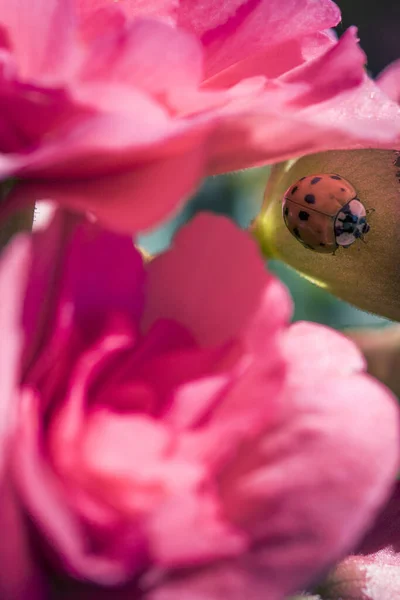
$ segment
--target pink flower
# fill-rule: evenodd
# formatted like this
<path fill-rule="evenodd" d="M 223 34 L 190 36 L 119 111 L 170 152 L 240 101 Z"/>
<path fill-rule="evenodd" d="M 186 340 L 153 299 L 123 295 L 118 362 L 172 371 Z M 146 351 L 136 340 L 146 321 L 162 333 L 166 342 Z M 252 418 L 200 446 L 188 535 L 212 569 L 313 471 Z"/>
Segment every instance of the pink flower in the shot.
<path fill-rule="evenodd" d="M 59 212 L 48 229 L 16 238 L 3 254 L 0 271 L 1 483 L 0 597 L 5 600 L 39 597 L 100 598 L 110 586 L 109 597 L 146 598 L 150 600 L 209 600 L 255 598 L 279 599 L 312 579 L 353 545 L 387 496 L 398 465 L 398 407 L 384 387 L 363 373 L 364 361 L 352 342 L 325 327 L 304 323 L 288 326 L 291 304 L 284 286 L 267 273 L 253 241 L 225 218 L 202 214 L 180 231 L 171 250 L 145 265 L 129 240 Z"/>
<path fill-rule="evenodd" d="M 208 0 L 96 1 L 90 0 L 0 0 L 0 90 L 1 98 L 0 137 L 0 178 L 16 176 L 21 182 L 9 202 L 14 207 L 25 201 L 52 198 L 68 206 L 95 213 L 100 221 L 117 230 L 131 232 L 150 227 L 173 212 L 205 175 L 267 163 L 321 150 L 359 146 L 394 147 L 400 138 L 400 109 L 364 73 L 365 57 L 357 45 L 355 30 L 349 29 L 338 42 L 328 29 L 340 21 L 340 10 L 329 0 L 258 0 L 232 0 L 221 3 Z"/>

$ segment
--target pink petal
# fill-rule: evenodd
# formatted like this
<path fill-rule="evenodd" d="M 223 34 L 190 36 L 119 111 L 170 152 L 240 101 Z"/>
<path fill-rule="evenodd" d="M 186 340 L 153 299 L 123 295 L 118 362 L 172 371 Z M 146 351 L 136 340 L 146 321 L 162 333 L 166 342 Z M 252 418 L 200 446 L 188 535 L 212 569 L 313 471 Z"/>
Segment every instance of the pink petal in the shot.
<path fill-rule="evenodd" d="M 275 345 L 279 343 L 275 335 L 282 328 L 286 326 L 292 316 L 293 308 L 292 301 L 289 293 L 285 286 L 277 279 L 271 277 L 261 300 L 257 311 L 254 315 L 245 332 L 244 338 L 248 350 L 258 356 L 264 355 Z"/>
<path fill-rule="evenodd" d="M 164 318 L 178 321 L 188 329 L 202 346 L 221 344 L 234 338 L 249 324 L 261 301 L 263 293 L 272 278 L 265 271 L 262 259 L 255 245 L 248 235 L 240 231 L 226 218 L 203 214 L 194 219 L 176 235 L 172 249 L 152 261 L 148 266 L 148 288 L 146 305 L 143 320 L 143 326 L 146 331 L 157 319 Z"/>
<path fill-rule="evenodd" d="M 295 39 L 290 39 L 282 42 L 271 47 L 266 47 L 263 51 L 249 57 L 234 64 L 226 69 L 217 73 L 212 77 L 206 80 L 203 87 L 210 88 L 215 88 L 228 87 L 237 83 L 246 78 L 262 75 L 269 79 L 273 79 L 289 72 L 300 65 L 321 55 L 335 44 L 335 40 L 326 32 L 316 32 L 316 33 Z"/>
<path fill-rule="evenodd" d="M 215 405 L 228 385 L 229 379 L 227 375 L 210 376 L 181 385 L 174 395 L 174 401 L 164 416 L 164 420 L 177 431 L 191 428 L 196 426 L 207 414 Z"/>
<path fill-rule="evenodd" d="M 90 318 L 103 317 L 112 313 L 121 313 L 131 318 L 134 325 L 143 310 L 144 274 L 141 256 L 128 236 L 120 236 L 103 229 L 92 223 L 84 220 L 76 225 L 62 249 L 62 273 L 59 273 L 59 289 L 62 300 L 74 302 L 75 319 L 87 322 Z M 68 217 L 62 214 L 58 217 L 67 221 Z"/>
<path fill-rule="evenodd" d="M 32 176 L 36 179 L 41 178 L 81 179 L 96 176 L 105 176 L 111 174 L 120 174 L 121 170 L 127 169 L 152 159 L 159 160 L 169 154 L 174 154 L 188 150 L 195 143 L 200 143 L 198 131 L 188 131 L 188 123 L 176 123 L 169 117 L 165 108 L 145 94 L 136 89 L 116 83 L 112 86 L 96 82 L 75 88 L 76 99 L 86 105 L 86 111 L 76 115 L 72 122 L 61 123 L 54 133 L 53 139 L 24 156 L 14 159 L 14 168 L 24 169 L 24 176 Z"/>
<path fill-rule="evenodd" d="M 123 351 L 131 350 L 133 344 L 132 337 L 129 333 L 115 331 L 115 325 L 111 320 L 111 332 L 106 332 L 100 339 L 96 338 L 93 346 L 88 349 L 82 347 L 78 349 L 79 357 L 71 367 L 72 372 L 68 373 L 69 378 L 63 391 L 65 395 L 54 416 L 50 438 L 54 441 L 53 445 L 54 461 L 59 465 L 60 469 L 67 468 L 74 463 L 78 451 L 77 444 L 84 428 L 86 412 L 89 408 L 90 402 L 89 390 L 96 383 L 96 379 L 115 356 L 121 355 Z"/>
<path fill-rule="evenodd" d="M 271 345 L 268 354 L 257 357 L 244 356 L 238 367 L 230 372 L 228 381 L 215 381 L 214 386 L 210 385 L 199 392 L 214 392 L 215 396 L 208 400 L 207 412 L 200 414 L 200 421 L 194 423 L 195 429 L 184 432 L 180 440 L 181 450 L 185 457 L 200 461 L 208 465 L 210 472 L 217 473 L 229 463 L 232 457 L 238 455 L 238 448 L 252 440 L 272 426 L 280 411 L 279 404 L 284 385 L 285 370 L 276 348 Z M 185 399 L 188 405 L 191 401 L 190 392 L 199 391 L 193 386 L 179 390 L 181 405 Z M 202 409 L 206 401 L 200 395 L 200 405 Z"/>
<path fill-rule="evenodd" d="M 383 387 L 364 375 L 334 376 L 314 379 L 313 352 L 307 369 L 303 369 L 302 379 L 298 375 L 292 380 L 289 365 L 289 385 L 281 409 L 263 435 L 246 443 L 225 471 L 221 480 L 221 493 L 224 500 L 225 514 L 237 525 L 252 533 L 262 556 L 262 571 L 253 573 L 255 589 L 264 581 L 266 598 L 280 598 L 306 585 L 316 578 L 356 542 L 387 496 L 398 468 L 398 412 L 396 404 Z M 312 337 L 307 344 L 304 338 L 304 354 L 312 345 Z"/>
<path fill-rule="evenodd" d="M 0 143 L 3 152 L 23 153 L 31 151 L 32 147 L 36 147 L 41 140 L 69 119 L 73 119 L 75 123 L 89 115 L 89 111 L 84 107 L 74 105 L 71 99 L 63 89 L 49 89 L 43 86 L 24 83 L 12 80 L 7 75 L 0 80 L 0 100 L 2 104 L 6 108 L 0 118 Z"/>
<path fill-rule="evenodd" d="M 363 68 L 367 58 L 358 45 L 357 33 L 355 28 L 349 28 L 341 37 L 338 42 L 324 54 L 292 70 L 280 78 L 282 82 L 294 84 L 304 84 L 306 88 L 305 93 L 298 95 L 293 101 L 296 106 L 306 106 L 328 100 L 343 91 L 357 87 L 364 80 L 364 72 Z"/>
<path fill-rule="evenodd" d="M 0 540 L 0 560 L 1 564 L 0 583 L 0 597 L 5 600 L 21 600 L 41 598 L 41 584 L 28 545 L 26 525 L 12 486 L 9 469 L 5 462 L 8 460 L 10 436 L 14 433 L 16 415 L 15 411 L 19 397 L 18 387 L 19 379 L 19 364 L 23 335 L 20 319 L 23 303 L 27 276 L 30 264 L 30 239 L 20 236 L 11 243 L 2 254 L 0 264 L 0 294 L 1 298 L 0 309 L 0 375 L 1 389 L 0 420 L 1 433 L 0 458 L 0 525 L 2 532 Z"/>
<path fill-rule="evenodd" d="M 343 377 L 366 370 L 366 361 L 354 342 L 342 334 L 322 325 L 306 322 L 297 322 L 289 327 L 284 335 L 283 346 L 284 355 L 291 364 L 289 375 L 291 382 L 302 381 L 311 364 L 313 368 L 313 379 L 335 376 Z"/>
<path fill-rule="evenodd" d="M 115 175 L 106 175 L 92 179 L 76 179 L 54 182 L 52 179 L 36 183 L 32 180 L 18 186 L 11 200 L 16 204 L 21 197 L 26 202 L 50 199 L 75 210 L 94 213 L 99 222 L 111 229 L 124 233 L 130 233 L 146 229 L 173 214 L 186 197 L 192 192 L 203 174 L 204 164 L 204 148 L 196 145 L 183 154 L 173 154 L 165 158 L 139 164 L 135 161 L 131 169 Z M 108 154 L 107 162 L 113 155 Z"/>
<path fill-rule="evenodd" d="M 324 589 L 332 600 L 351 600 L 355 598 L 364 600 L 393 600 L 400 596 L 400 485 L 397 481 L 391 497 L 376 519 L 354 554 L 343 560 L 331 573 L 324 583 Z"/>
<path fill-rule="evenodd" d="M 182 385 L 200 380 L 210 375 L 223 372 L 227 368 L 226 361 L 229 366 L 229 347 L 200 349 L 196 348 L 179 348 L 170 352 L 160 352 L 146 361 L 142 361 L 133 355 L 127 366 L 126 373 L 126 379 L 136 379 L 149 385 L 158 395 L 160 404 L 157 414 L 163 414 L 171 401 L 171 397 Z"/>
<path fill-rule="evenodd" d="M 0 584 L 0 597 L 4 600 L 45 600 L 48 596 L 44 577 L 35 563 L 34 549 L 30 547 L 28 536 L 26 518 L 21 509 L 19 500 L 10 482 L 3 480 L 0 485 L 0 525 L 2 532 L 0 543 L 0 559 L 1 563 Z"/>
<path fill-rule="evenodd" d="M 91 413 L 82 441 L 78 440 L 82 453 L 74 466 L 75 472 L 71 474 L 94 494 L 100 493 L 101 502 L 108 502 L 113 509 L 117 509 L 122 517 L 127 516 L 135 521 L 146 518 L 171 496 L 184 497 L 200 484 L 203 474 L 203 468 L 194 462 L 186 461 L 175 454 L 173 434 L 163 424 L 145 415 L 118 414 L 105 410 Z"/>
<path fill-rule="evenodd" d="M 28 0 L 14 0 L 10 2 L 6 0 L 0 0 L 0 23 L 4 26 L 16 57 L 21 77 L 31 79 L 41 75 L 50 75 L 60 77 L 70 58 L 74 28 L 73 2 L 69 0 L 36 0 L 32 2 Z"/>
<path fill-rule="evenodd" d="M 392 149 L 400 143 L 400 107 L 386 96 L 375 83 L 365 77 L 364 83 L 352 90 L 345 90 L 326 100 L 300 109 L 289 102 L 295 99 L 298 89 L 290 87 L 269 86 L 265 92 L 253 96 L 251 101 L 242 99 L 220 109 L 221 120 L 209 140 L 209 157 L 208 172 L 213 174 L 246 167 L 284 160 L 310 153 L 338 149 L 353 149 L 367 146 Z"/>
<path fill-rule="evenodd" d="M 382 509 L 377 518 L 358 547 L 357 554 L 367 555 L 375 553 L 388 547 L 392 547 L 396 552 L 400 551 L 400 483 L 397 482 L 392 494 L 387 503 Z"/>
<path fill-rule="evenodd" d="M 263 560 L 255 552 L 237 560 L 229 560 L 201 569 L 184 571 L 163 580 L 146 595 L 147 600 L 244 600 L 266 600 L 282 600 L 283 596 L 272 592 L 262 574 L 264 566 Z"/>
<path fill-rule="evenodd" d="M 86 578 L 104 585 L 115 585 L 126 579 L 127 575 L 132 573 L 132 564 L 121 560 L 121 555 L 107 557 L 89 551 L 87 545 L 87 534 L 77 516 L 69 507 L 65 490 L 57 480 L 42 456 L 39 447 L 38 398 L 29 391 L 25 389 L 21 405 L 20 428 L 13 458 L 14 462 L 14 474 L 20 495 L 37 525 L 46 532 L 46 541 L 50 547 L 57 550 L 62 559 L 62 565 L 72 576 Z M 120 537 L 121 546 L 124 546 L 123 536 Z"/>
<path fill-rule="evenodd" d="M 400 142 L 400 107 L 388 98 L 376 84 L 365 76 L 363 84 L 355 89 L 347 92 L 335 99 L 330 100 L 319 105 L 319 111 L 314 113 L 316 125 L 323 125 L 333 130 L 333 136 L 335 129 L 342 130 L 342 142 L 338 149 L 356 149 L 366 145 L 368 141 L 377 148 L 383 148 L 394 149 Z M 312 111 L 312 106 L 299 114 L 308 119 Z M 326 150 L 335 148 L 333 141 L 329 146 L 321 146 Z M 348 136 L 343 135 L 346 127 Z"/>
<path fill-rule="evenodd" d="M 87 64 L 80 76 L 83 80 L 94 79 L 104 80 L 108 84 L 117 81 L 130 84 L 157 97 L 162 101 L 172 102 L 178 105 L 184 103 L 184 95 L 188 90 L 197 88 L 202 78 L 202 57 L 201 46 L 194 36 L 158 21 L 140 19 L 135 21 L 128 30 L 117 31 L 115 35 L 102 40 L 98 44 L 94 44 L 92 53 L 87 57 Z"/>
<path fill-rule="evenodd" d="M 151 0 L 151 2 L 148 0 L 125 0 L 119 4 L 119 9 L 124 12 L 126 16 L 132 19 L 139 16 L 146 16 L 159 18 L 172 23 L 174 22 L 178 4 L 178 0 Z M 95 12 L 99 10 L 110 6 L 110 0 L 78 0 L 79 11 L 82 19 L 89 18 L 93 18 Z"/>
<path fill-rule="evenodd" d="M 129 238 L 121 237 L 100 229 L 97 225 L 84 221 L 80 223 L 78 218 L 61 210 L 56 212 L 50 225 L 46 229 L 37 231 L 34 239 L 31 275 L 27 290 L 23 317 L 26 340 L 24 364 L 26 369 L 31 360 L 41 354 L 48 343 L 53 359 L 64 346 L 71 333 L 72 319 L 80 323 L 84 331 L 90 329 L 94 321 L 100 326 L 110 308 L 117 312 L 126 312 L 134 323 L 142 309 L 142 291 L 143 279 L 142 260 Z"/>
<path fill-rule="evenodd" d="M 286 290 L 278 280 L 271 279 L 256 311 L 243 333 L 239 344 L 233 347 L 222 362 L 225 371 L 218 377 L 205 379 L 201 382 L 196 382 L 180 387 L 173 400 L 178 403 L 171 408 L 172 417 L 179 420 L 181 407 L 183 415 L 190 414 L 199 420 L 192 422 L 193 431 L 188 431 L 182 436 L 181 445 L 184 454 L 206 463 L 212 471 L 220 468 L 232 454 L 237 452 L 238 445 L 248 440 L 254 439 L 261 431 L 265 431 L 274 421 L 279 410 L 280 398 L 286 382 L 286 366 L 282 356 L 280 332 L 287 323 L 291 307 Z M 191 408 L 193 394 L 196 394 L 198 413 Z"/>
<path fill-rule="evenodd" d="M 400 59 L 391 64 L 381 73 L 377 79 L 377 83 L 380 88 L 394 101 L 400 104 Z"/>
<path fill-rule="evenodd" d="M 11 425 L 15 418 L 15 406 L 18 395 L 20 360 L 24 339 L 21 324 L 21 315 L 23 307 L 24 297 L 31 257 L 30 252 L 31 248 L 29 238 L 20 236 L 2 252 L 0 264 L 0 329 L 1 333 L 0 342 L 0 371 L 1 393 L 0 416 L 0 469 L 3 473 L 6 458 L 5 453 Z"/>
<path fill-rule="evenodd" d="M 242 553 L 246 549 L 247 543 L 247 538 L 223 519 L 218 502 L 208 490 L 197 490 L 192 495 L 172 496 L 166 500 L 150 518 L 147 527 L 151 551 L 156 563 L 162 567 L 186 566 L 193 567 L 210 559 L 217 560 L 229 556 L 235 556 Z"/>
<path fill-rule="evenodd" d="M 265 0 L 254 1 L 238 0 L 226 3 L 216 3 L 209 0 L 182 0 L 179 7 L 178 24 L 202 37 L 206 53 L 206 72 L 209 77 L 248 56 L 262 51 L 265 47 L 331 27 L 337 24 L 340 18 L 340 11 L 333 2 L 325 0 L 318 3 L 318 8 L 311 0 L 293 2 L 274 0 L 273 2 Z"/>
<path fill-rule="evenodd" d="M 354 30 L 350 29 L 331 49 L 315 59 L 293 69 L 273 83 L 266 83 L 263 90 L 248 95 L 232 97 L 232 102 L 217 111 L 224 116 L 211 136 L 209 150 L 211 172 L 219 172 L 248 165 L 288 159 L 312 151 L 352 148 L 368 145 L 393 148 L 400 139 L 400 107 L 389 99 L 376 85 L 365 76 L 363 68 L 364 56 L 357 45 Z"/>

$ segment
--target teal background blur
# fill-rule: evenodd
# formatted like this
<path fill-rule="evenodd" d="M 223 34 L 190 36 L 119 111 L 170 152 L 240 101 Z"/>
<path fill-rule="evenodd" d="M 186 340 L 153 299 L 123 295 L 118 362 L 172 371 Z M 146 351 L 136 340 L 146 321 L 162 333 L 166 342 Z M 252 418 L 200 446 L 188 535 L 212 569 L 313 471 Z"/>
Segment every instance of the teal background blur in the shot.
<path fill-rule="evenodd" d="M 175 232 L 180 227 L 199 211 L 205 210 L 229 216 L 242 228 L 246 228 L 260 209 L 269 172 L 268 166 L 231 174 L 208 178 L 195 197 L 188 202 L 179 215 L 156 230 L 138 238 L 138 243 L 151 253 L 159 252 L 168 247 Z M 294 320 L 307 320 L 327 324 L 337 329 L 362 326 L 385 326 L 390 322 L 359 310 L 337 299 L 324 290 L 317 287 L 300 276 L 292 269 L 279 261 L 268 261 L 268 266 L 289 288 L 295 303 Z"/>

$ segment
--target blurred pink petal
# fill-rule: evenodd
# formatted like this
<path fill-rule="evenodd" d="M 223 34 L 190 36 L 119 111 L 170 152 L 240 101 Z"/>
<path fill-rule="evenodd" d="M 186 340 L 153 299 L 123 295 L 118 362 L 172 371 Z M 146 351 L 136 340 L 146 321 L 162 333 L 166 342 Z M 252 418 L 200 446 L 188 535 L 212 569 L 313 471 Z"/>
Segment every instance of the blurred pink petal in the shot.
<path fill-rule="evenodd" d="M 6 599 L 24 600 L 41 598 L 42 582 L 29 547 L 25 519 L 14 491 L 10 475 L 9 458 L 11 438 L 14 434 L 17 407 L 15 403 L 16 391 L 19 384 L 18 376 L 20 357 L 23 341 L 23 333 L 20 321 L 20 316 L 28 271 L 30 243 L 28 239 L 21 237 L 13 242 L 4 252 L 0 266 L 0 295 L 2 299 L 0 306 L 0 370 L 1 392 L 0 418 L 0 525 L 2 532 L 0 540 L 0 558 L 2 575 L 0 575 L 0 597 Z"/>
<path fill-rule="evenodd" d="M 307 379 L 312 371 L 318 373 L 318 367 L 310 351 L 309 370 L 302 369 L 301 380 L 295 360 L 289 366 L 286 402 L 282 402 L 282 412 L 275 417 L 274 424 L 255 442 L 249 443 L 231 464 L 222 481 L 225 504 L 232 520 L 264 542 L 262 554 L 265 561 L 262 574 L 269 598 L 280 597 L 278 591 L 291 571 L 292 589 L 301 588 L 307 582 L 303 579 L 308 561 L 313 564 L 321 574 L 338 549 L 351 543 L 368 524 L 387 494 L 370 494 L 368 503 L 363 503 L 363 514 L 359 511 L 360 499 L 370 486 L 380 468 L 381 461 L 390 456 L 393 439 L 385 449 L 371 438 L 371 433 L 378 426 L 385 430 L 396 414 L 394 404 L 384 415 L 381 411 L 384 388 L 367 380 L 364 375 L 354 374 L 340 379 L 332 372 L 317 382 L 313 376 L 312 394 Z M 305 357 L 317 337 L 309 324 L 310 340 L 305 334 L 302 347 Z M 361 406 L 357 407 L 353 390 L 368 402 L 367 411 L 362 415 Z M 292 342 L 290 328 L 287 335 L 287 351 L 300 341 L 296 338 Z M 329 522 L 322 524 L 325 509 L 330 515 Z M 274 516 L 269 518 L 264 506 L 269 506 Z M 346 513 L 346 528 L 339 527 Z M 392 468 L 396 469 L 396 457 L 391 457 Z M 331 333 L 333 344 L 338 334 Z M 240 504 L 235 505 L 234 498 L 240 498 Z M 267 541 L 277 545 L 274 551 Z M 357 469 L 357 483 L 352 477 Z M 302 481 L 304 473 L 308 473 L 307 479 Z M 332 391 L 326 395 L 327 386 Z M 337 451 L 340 447 L 340 459 Z M 267 456 L 270 463 L 266 465 Z"/>
<path fill-rule="evenodd" d="M 19 365 L 24 341 L 22 325 L 20 321 L 28 273 L 30 244 L 29 240 L 21 237 L 5 250 L 0 265 L 0 294 L 1 298 L 0 309 L 0 329 L 2 333 L 0 340 L 0 376 L 1 386 L 0 423 L 1 442 L 0 451 L 0 470 L 3 475 L 10 432 L 12 430 L 15 419 L 14 395 L 19 382 Z"/>
<path fill-rule="evenodd" d="M 213 345 L 223 343 L 238 335 L 248 326 L 262 295 L 267 279 L 272 283 L 273 278 L 267 276 L 256 246 L 251 239 L 244 238 L 237 244 L 237 230 L 229 220 L 217 220 L 212 215 L 202 214 L 195 219 L 191 226 L 183 229 L 177 235 L 172 249 L 156 258 L 148 265 L 149 276 L 147 301 L 143 318 L 146 330 L 156 319 L 165 318 L 176 320 L 185 325 L 200 345 Z M 288 297 L 282 289 L 282 303 L 276 302 L 271 308 L 276 310 L 274 322 L 277 328 L 288 318 Z M 202 262 L 197 265 L 197 269 L 193 270 L 193 260 L 197 255 L 201 247 Z M 174 287 L 166 284 L 172 277 L 176 280 Z M 246 285 L 243 279 L 244 273 L 246 277 Z M 207 246 L 203 243 L 207 238 Z"/>
<path fill-rule="evenodd" d="M 366 370 L 366 361 L 358 349 L 348 337 L 334 332 L 326 327 L 305 322 L 297 322 L 290 327 L 288 336 L 284 343 L 285 350 L 292 360 L 291 377 L 294 381 L 303 379 L 305 373 L 311 364 L 315 369 L 318 376 L 322 378 L 335 375 L 340 376 L 346 376 L 356 372 L 360 372 Z M 337 361 L 336 357 L 342 354 L 346 356 L 346 361 Z M 329 346 L 330 354 L 324 351 Z M 307 353 L 303 351 L 307 346 Z"/>
<path fill-rule="evenodd" d="M 358 547 L 355 553 L 342 561 L 332 572 L 324 583 L 322 588 L 329 598 L 333 600 L 352 600 L 356 598 L 362 600 L 393 600 L 400 595 L 400 487 L 398 482 L 392 495 Z"/>
<path fill-rule="evenodd" d="M 100 556 L 88 551 L 85 529 L 77 515 L 71 510 L 68 495 L 53 474 L 50 465 L 45 462 L 38 447 L 39 430 L 38 413 L 38 398 L 29 392 L 25 392 L 21 403 L 20 426 L 18 433 L 22 443 L 18 445 L 14 463 L 18 473 L 17 489 L 24 498 L 34 522 L 46 532 L 44 542 L 53 552 L 58 550 L 59 555 L 55 563 L 56 569 L 68 572 L 78 578 L 87 578 L 92 581 L 106 585 L 117 584 L 127 577 L 127 568 L 120 556 L 124 551 L 122 535 L 119 539 L 119 548 L 114 548 L 114 557 L 111 549 L 108 557 Z M 108 536 L 105 530 L 104 537 Z"/>
<path fill-rule="evenodd" d="M 81 75 L 82 81 L 104 80 L 108 85 L 112 82 L 121 82 L 135 87 L 157 97 L 168 105 L 172 101 L 177 106 L 182 103 L 182 95 L 200 85 L 202 78 L 202 49 L 198 40 L 184 31 L 174 29 L 164 23 L 153 20 L 138 19 L 133 22 L 128 31 L 124 30 L 118 32 L 99 47 L 94 46 L 92 54 L 88 56 Z M 174 86 L 171 88 L 171 73 L 174 78 Z"/>
<path fill-rule="evenodd" d="M 397 482 L 392 494 L 387 503 L 383 508 L 360 544 L 358 550 L 362 555 L 374 554 L 388 547 L 392 548 L 397 553 L 400 549 L 400 484 Z"/>
<path fill-rule="evenodd" d="M 212 153 L 209 169 L 217 174 L 228 169 L 228 163 L 238 169 L 245 167 L 244 159 L 260 165 L 266 161 L 283 160 L 306 153 L 313 148 L 316 153 L 323 150 L 360 148 L 364 146 L 391 149 L 400 143 L 400 106 L 383 93 L 380 87 L 362 73 L 363 54 L 355 43 L 355 30 L 349 29 L 334 47 L 330 45 L 326 52 L 292 69 L 274 80 L 275 85 L 268 84 L 253 97 L 251 108 L 242 106 L 240 97 L 220 109 L 225 118 L 221 121 L 216 132 L 212 134 Z M 236 118 L 239 111 L 242 118 Z M 339 82 L 335 74 L 340 76 Z"/>
<path fill-rule="evenodd" d="M 323 54 L 335 44 L 336 40 L 332 39 L 328 32 L 319 32 L 296 38 L 290 38 L 274 45 L 268 46 L 260 52 L 243 59 L 209 78 L 204 82 L 203 87 L 208 88 L 230 87 L 247 78 L 262 75 L 270 79 L 274 79 L 290 71 L 296 67 L 312 60 Z"/>
<path fill-rule="evenodd" d="M 247 0 L 236 0 L 219 5 L 209 0 L 200 1 L 192 0 L 184 0 L 179 3 L 178 24 L 192 31 L 201 38 L 205 48 L 206 64 L 206 77 L 209 77 L 240 61 L 265 49 L 288 39 L 295 39 L 307 34 L 333 27 L 340 19 L 340 12 L 337 6 L 329 0 L 320 1 L 317 7 L 313 1 L 280 2 L 279 0 L 254 2 Z"/>
<path fill-rule="evenodd" d="M 342 77 L 342 90 L 351 89 L 361 82 L 359 73 L 365 61 L 365 56 L 355 43 L 357 36 L 355 28 L 349 28 L 342 36 L 336 45 L 329 49 L 322 55 L 317 57 L 310 63 L 299 66 L 280 78 L 282 82 L 303 85 L 306 89 L 292 100 L 297 107 L 308 106 L 313 103 L 319 103 L 330 98 L 338 89 L 337 75 L 340 70 Z"/>
<path fill-rule="evenodd" d="M 19 0 L 17 4 L 0 0 L 0 102 L 8 119 L 0 120 L 0 176 L 18 178 L 16 190 L 1 207 L 2 216 L 18 207 L 21 201 L 54 200 L 70 208 L 93 213 L 101 223 L 115 230 L 131 233 L 150 228 L 174 213 L 206 175 L 269 163 L 327 149 L 367 147 L 395 148 L 400 138 L 400 107 L 364 75 L 364 56 L 351 29 L 338 42 L 329 30 L 341 19 L 337 6 L 328 0 L 298 2 L 233 0 L 220 4 L 207 1 L 173 0 L 112 2 L 108 0 L 52 0 L 45 5 Z"/>
<path fill-rule="evenodd" d="M 150 16 L 160 18 L 171 22 L 175 21 L 174 16 L 176 14 L 179 3 L 179 0 L 127 0 L 122 2 L 120 8 L 126 16 L 130 17 L 143 16 Z M 82 17 L 90 18 L 99 10 L 108 8 L 111 4 L 110 0 L 77 0 L 78 9 Z"/>
<path fill-rule="evenodd" d="M 74 0 L 36 0 L 32 3 L 25 0 L 15 0 L 11 3 L 6 0 L 0 0 L 0 25 L 4 30 L 17 64 L 20 76 L 26 80 L 32 80 L 36 78 L 55 76 L 61 79 L 63 75 L 62 71 L 65 67 L 72 49 L 73 40 L 74 16 Z"/>
<path fill-rule="evenodd" d="M 313 563 L 318 576 L 324 573 L 333 549 L 348 545 L 357 528 L 362 532 L 382 499 L 372 494 L 368 512 L 361 517 L 357 495 L 369 487 L 373 473 L 379 470 L 379 459 L 370 442 L 370 433 L 378 422 L 385 429 L 394 414 L 388 411 L 384 418 L 381 412 L 382 389 L 376 384 L 374 392 L 367 391 L 369 417 L 361 422 L 357 403 L 349 402 L 351 380 L 333 382 L 325 379 L 318 387 L 314 385 L 313 394 L 303 394 L 298 386 L 289 393 L 286 416 L 263 436 L 252 451 L 250 442 L 230 465 L 232 473 L 225 483 L 226 506 L 233 521 L 249 530 L 254 522 L 254 534 L 259 541 L 258 550 L 252 551 L 231 563 L 222 564 L 169 580 L 150 596 L 151 600 L 184 599 L 215 600 L 226 597 L 240 599 L 245 594 L 250 600 L 282 598 L 282 592 L 301 588 L 306 582 L 303 577 L 309 563 Z M 336 592 L 334 582 L 329 590 L 329 598 L 350 600 L 362 596 L 345 594 L 346 571 L 337 575 L 338 581 L 343 576 L 344 585 Z M 365 600 L 394 600 L 396 588 L 392 588 L 386 583 L 393 594 L 365 596 Z M 352 375 L 353 386 L 361 391 L 360 376 Z M 335 391 L 330 405 L 325 391 L 327 385 Z M 388 576 L 388 568 L 382 571 L 381 592 L 385 589 L 384 578 Z M 232 506 L 232 498 L 240 498 L 240 509 Z M 326 509 L 331 517 L 328 522 L 321 518 Z M 356 471 L 363 476 L 355 482 L 352 474 Z M 346 423 L 354 423 L 350 437 Z M 355 577 L 350 563 L 348 576 Z M 249 512 L 246 519 L 246 497 L 248 501 Z M 290 572 L 291 585 L 285 587 Z M 262 468 L 268 456 L 271 463 Z M 346 528 L 341 528 L 346 513 Z M 306 471 L 309 476 L 299 484 Z M 337 451 L 340 446 L 341 452 L 339 461 Z M 235 463 L 241 468 L 235 473 Z M 346 427 L 345 439 L 341 436 Z M 257 513 L 257 497 L 260 509 Z M 342 491 L 336 496 L 335 489 Z"/>
<path fill-rule="evenodd" d="M 192 152 L 169 157 L 158 161 L 148 162 L 128 172 L 89 179 L 66 181 L 61 180 L 38 183 L 27 183 L 17 187 L 12 196 L 13 202 L 50 198 L 75 210 L 93 212 L 99 221 L 111 229 L 129 231 L 148 228 L 156 222 L 166 217 L 176 204 L 176 198 L 187 197 L 193 192 L 204 165 L 204 152 L 202 147 L 198 146 Z M 158 187 L 163 184 L 163 193 Z M 121 219 L 121 214 L 125 214 L 125 220 Z"/>
<path fill-rule="evenodd" d="M 12 382 L 5 388 L 15 409 L 14 426 L 10 433 L 11 452 L 3 457 L 11 489 L 10 506 L 15 516 L 12 532 L 14 542 L 3 549 L 19 555 L 8 575 L 0 570 L 0 584 L 6 591 L 5 600 L 12 600 L 16 582 L 31 581 L 31 567 L 22 562 L 20 509 L 38 545 L 28 549 L 39 565 L 45 559 L 48 584 L 68 598 L 80 593 L 85 598 L 109 585 L 111 597 L 140 593 L 149 598 L 194 598 L 216 600 L 222 596 L 260 598 L 279 600 L 310 582 L 356 544 L 386 498 L 398 465 L 398 411 L 388 391 L 363 373 L 364 363 L 349 340 L 323 327 L 310 324 L 287 325 L 291 307 L 286 290 L 265 269 L 254 242 L 227 219 L 206 214 L 195 218 L 180 232 L 172 249 L 152 262 L 143 264 L 129 237 L 118 236 L 73 215 L 57 212 L 48 228 L 39 229 L 28 246 L 3 257 L 4 290 L 14 289 L 15 300 L 5 293 L 2 309 L 11 338 L 24 331 L 22 356 L 0 356 Z M 20 286 L 6 287 L 10 281 L 20 281 Z"/>
<path fill-rule="evenodd" d="M 388 66 L 379 76 L 377 80 L 377 83 L 382 90 L 394 101 L 400 104 L 400 60 L 397 60 Z"/>

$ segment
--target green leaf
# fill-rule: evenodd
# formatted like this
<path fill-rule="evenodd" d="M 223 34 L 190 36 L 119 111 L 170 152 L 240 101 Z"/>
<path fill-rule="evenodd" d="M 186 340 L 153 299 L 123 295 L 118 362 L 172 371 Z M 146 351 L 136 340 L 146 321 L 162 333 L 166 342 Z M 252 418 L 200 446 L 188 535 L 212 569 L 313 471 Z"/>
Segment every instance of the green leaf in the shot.
<path fill-rule="evenodd" d="M 314 283 L 326 289 L 340 298 L 364 310 L 395 320 L 400 320 L 400 153 L 395 151 L 364 149 L 348 151 L 331 151 L 303 157 L 297 160 L 276 165 L 272 170 L 261 212 L 253 224 L 252 231 L 266 257 L 280 258 Z M 363 243 L 360 239 L 348 248 L 339 248 L 335 255 L 317 253 L 302 246 L 291 234 L 286 227 L 282 217 L 282 199 L 286 190 L 303 176 L 322 173 L 336 173 L 351 182 L 357 191 L 357 195 L 367 209 L 375 210 L 369 217 L 370 229 Z"/>

